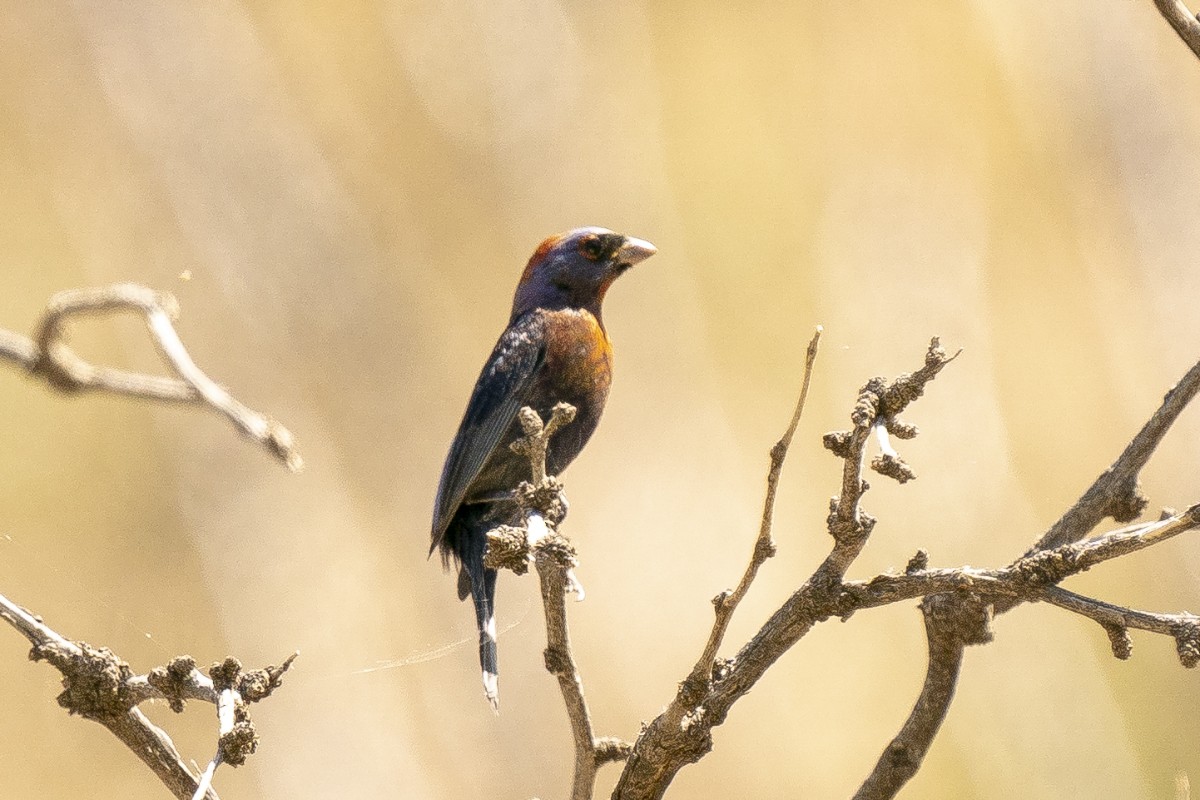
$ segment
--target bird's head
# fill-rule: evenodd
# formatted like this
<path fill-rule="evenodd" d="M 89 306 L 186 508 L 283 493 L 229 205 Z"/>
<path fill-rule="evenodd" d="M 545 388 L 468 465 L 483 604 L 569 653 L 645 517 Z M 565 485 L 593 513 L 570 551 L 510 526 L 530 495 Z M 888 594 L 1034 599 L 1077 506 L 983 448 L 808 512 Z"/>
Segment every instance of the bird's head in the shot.
<path fill-rule="evenodd" d="M 647 241 L 625 236 L 597 226 L 578 229 L 546 239 L 533 254 L 519 282 L 514 299 L 512 319 L 536 307 L 554 310 L 568 308 L 586 309 L 599 319 L 601 303 L 607 290 L 614 280 L 634 265 L 655 254 L 657 249 Z"/>

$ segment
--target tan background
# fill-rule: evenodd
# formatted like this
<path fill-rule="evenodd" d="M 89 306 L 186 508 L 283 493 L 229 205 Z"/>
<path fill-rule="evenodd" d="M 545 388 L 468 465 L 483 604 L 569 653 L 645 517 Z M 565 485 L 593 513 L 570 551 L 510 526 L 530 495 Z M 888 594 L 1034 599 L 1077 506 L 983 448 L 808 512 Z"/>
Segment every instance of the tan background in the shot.
<path fill-rule="evenodd" d="M 546 0 L 300 3 L 1 0 L 0 26 L 0 325 L 27 330 L 55 289 L 133 279 L 178 294 L 184 335 L 201 364 L 244 399 L 282 418 L 300 437 L 309 469 L 292 477 L 211 414 L 102 398 L 61 399 L 11 373 L 0 373 L 0 590 L 69 635 L 113 647 L 141 671 L 185 651 L 206 663 L 232 653 L 255 665 L 303 651 L 284 691 L 255 713 L 263 745 L 249 766 L 217 775 L 225 798 L 562 797 L 569 772 L 569 736 L 555 685 L 541 668 L 542 635 L 534 581 L 504 576 L 500 595 L 503 715 L 494 719 L 479 694 L 471 614 L 426 552 L 429 510 L 442 457 L 479 367 L 504 323 L 516 275 L 543 235 L 595 223 L 653 240 L 662 251 L 613 289 L 606 315 L 619 360 L 608 412 L 596 439 L 567 477 L 588 600 L 570 611 L 599 732 L 630 737 L 659 710 L 694 659 L 712 617 L 708 598 L 737 579 L 757 522 L 767 450 L 786 422 L 811 326 L 828 330 L 810 408 L 784 476 L 776 559 L 767 566 L 730 634 L 742 642 L 827 551 L 822 519 L 838 474 L 818 435 L 843 424 L 856 389 L 868 375 L 915 369 L 931 334 L 966 351 L 908 416 L 924 433 L 902 449 L 921 479 L 902 488 L 877 479 L 864 504 L 881 521 L 853 576 L 901 566 L 919 546 L 938 564 L 1000 565 L 1027 546 L 1112 458 L 1200 351 L 1196 251 L 1200 201 L 1200 65 L 1145 0 L 1094 2 L 587 3 Z M 1178 667 L 1171 642 L 1136 634 L 1133 661 L 1115 662 L 1097 626 L 1040 606 L 1003 617 L 993 646 L 971 650 L 953 714 L 906 797 L 1171 798 L 1178 774 L 1200 777 L 1197 676 Z M 779 663 L 716 732 L 716 752 L 678 777 L 674 798 L 847 797 L 907 712 L 923 674 L 923 632 L 911 603 L 822 626 Z M 0 630 L 0 797 L 163 797 L 165 791 L 107 733 L 56 708 L 57 673 L 26 661 L 24 640 Z M 1200 610 L 1197 545 L 1179 540 L 1072 581 L 1071 587 L 1153 610 Z M 1145 477 L 1154 504 L 1195 502 L 1200 412 L 1190 410 Z M 75 339 L 88 355 L 139 368 L 154 362 L 137 323 L 80 325 Z M 181 717 L 153 710 L 197 762 L 212 756 L 212 710 L 196 706 Z M 404 666 L 360 674 L 389 659 Z"/>

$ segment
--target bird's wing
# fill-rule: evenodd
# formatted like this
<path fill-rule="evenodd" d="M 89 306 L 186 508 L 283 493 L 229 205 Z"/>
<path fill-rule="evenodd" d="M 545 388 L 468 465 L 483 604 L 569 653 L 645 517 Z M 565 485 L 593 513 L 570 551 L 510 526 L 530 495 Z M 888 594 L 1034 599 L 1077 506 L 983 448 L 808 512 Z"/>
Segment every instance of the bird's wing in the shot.
<path fill-rule="evenodd" d="M 450 522 L 476 478 L 525 403 L 528 388 L 542 369 L 545 354 L 542 321 L 539 315 L 529 314 L 510 325 L 498 341 L 475 386 L 462 421 L 444 465 L 436 500 L 430 552 L 440 543 Z"/>

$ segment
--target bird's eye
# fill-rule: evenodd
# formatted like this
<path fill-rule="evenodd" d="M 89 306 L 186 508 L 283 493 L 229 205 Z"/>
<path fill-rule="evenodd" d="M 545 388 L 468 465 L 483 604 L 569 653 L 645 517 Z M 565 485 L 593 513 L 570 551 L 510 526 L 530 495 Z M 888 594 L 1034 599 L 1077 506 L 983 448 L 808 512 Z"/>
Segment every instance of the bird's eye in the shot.
<path fill-rule="evenodd" d="M 603 251 L 603 246 L 599 238 L 590 234 L 582 239 L 579 244 L 579 251 L 589 260 L 596 261 L 601 258 Z"/>

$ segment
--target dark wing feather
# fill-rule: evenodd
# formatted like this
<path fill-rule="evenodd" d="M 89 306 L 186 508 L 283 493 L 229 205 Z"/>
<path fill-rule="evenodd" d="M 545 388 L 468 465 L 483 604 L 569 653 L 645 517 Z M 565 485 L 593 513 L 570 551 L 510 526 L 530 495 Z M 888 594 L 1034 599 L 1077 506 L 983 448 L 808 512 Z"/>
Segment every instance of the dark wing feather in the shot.
<path fill-rule="evenodd" d="M 541 317 L 535 313 L 527 315 L 509 326 L 497 343 L 475 386 L 465 414 L 444 465 L 436 500 L 430 552 L 440 544 L 450 523 L 474 481 L 526 402 L 527 390 L 541 370 L 544 360 L 544 337 Z"/>

